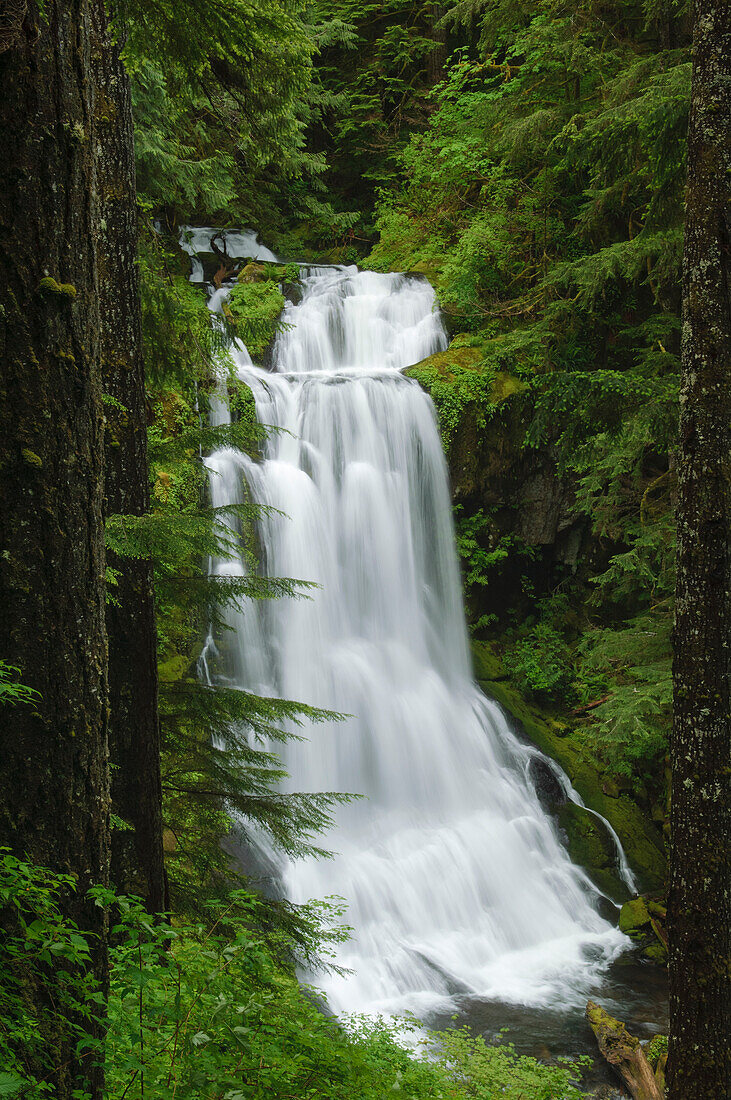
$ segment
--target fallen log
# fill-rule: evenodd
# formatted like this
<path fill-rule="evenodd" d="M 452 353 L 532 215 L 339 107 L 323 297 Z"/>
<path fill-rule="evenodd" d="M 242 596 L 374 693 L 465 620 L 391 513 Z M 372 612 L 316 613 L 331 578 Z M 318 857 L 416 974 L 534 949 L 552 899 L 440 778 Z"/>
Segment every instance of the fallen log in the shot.
<path fill-rule="evenodd" d="M 583 714 L 598 707 L 607 701 L 611 697 L 611 693 L 610 693 L 598 699 L 578 707 L 569 712 L 573 716 L 578 716 Z"/>
<path fill-rule="evenodd" d="M 628 1032 L 625 1025 L 612 1017 L 594 1002 L 588 1001 L 586 1011 L 586 1017 L 597 1040 L 600 1052 L 619 1076 L 634 1100 L 665 1100 L 664 1090 L 656 1078 L 639 1040 Z"/>

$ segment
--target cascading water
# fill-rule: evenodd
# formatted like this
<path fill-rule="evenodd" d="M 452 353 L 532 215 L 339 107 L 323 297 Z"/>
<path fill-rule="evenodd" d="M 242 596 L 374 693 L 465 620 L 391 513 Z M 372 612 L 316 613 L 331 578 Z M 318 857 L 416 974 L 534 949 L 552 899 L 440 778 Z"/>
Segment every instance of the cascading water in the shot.
<path fill-rule="evenodd" d="M 308 741 L 286 748 L 283 755 L 293 791 L 349 791 L 366 797 L 337 810 L 333 827 L 322 843 L 335 853 L 332 860 L 278 861 L 286 895 L 298 902 L 333 895 L 345 897 L 353 937 L 338 953 L 337 963 L 353 972 L 319 981 L 335 1011 L 395 1012 L 444 1010 L 456 993 L 532 1005 L 578 1005 L 627 941 L 596 911 L 597 893 L 584 873 L 572 864 L 527 775 L 535 751 L 517 741 L 500 710 L 472 682 L 445 464 L 431 400 L 400 370 L 447 345 L 430 285 L 417 278 L 329 267 L 303 269 L 303 299 L 287 306 L 273 352 L 271 373 L 254 366 L 242 345 L 234 353 L 240 376 L 253 390 L 259 420 L 280 430 L 270 435 L 260 462 L 224 448 L 208 459 L 215 505 L 241 500 L 245 483 L 256 502 L 276 508 L 262 519 L 258 531 L 263 567 L 270 575 L 298 577 L 322 585 L 309 600 L 281 599 L 229 611 L 231 631 L 218 647 L 216 672 L 244 688 L 352 714 L 345 722 L 311 728 Z M 213 568 L 240 571 L 244 564 L 218 563 Z M 211 309 L 218 309 L 225 290 L 212 295 Z M 228 414 L 219 403 L 213 413 L 219 422 Z"/>

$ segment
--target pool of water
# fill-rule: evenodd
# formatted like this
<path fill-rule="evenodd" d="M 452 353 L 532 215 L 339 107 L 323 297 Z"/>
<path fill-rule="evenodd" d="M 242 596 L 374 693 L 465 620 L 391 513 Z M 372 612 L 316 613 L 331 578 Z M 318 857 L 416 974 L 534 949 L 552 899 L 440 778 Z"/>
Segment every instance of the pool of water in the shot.
<path fill-rule="evenodd" d="M 432 1017 L 425 1021 L 431 1028 L 440 1029 L 467 1024 L 473 1032 L 490 1041 L 512 1042 L 518 1052 L 549 1063 L 561 1056 L 574 1057 L 588 1054 L 593 1060 L 583 1079 L 583 1085 L 588 1091 L 599 1090 L 598 1095 L 608 1097 L 625 1097 L 612 1070 L 599 1054 L 593 1033 L 581 1010 L 534 1008 L 492 1001 L 487 1002 L 464 996 L 456 998 L 457 1013 Z M 601 987 L 592 998 L 611 1014 L 626 1024 L 630 1033 L 644 1040 L 667 1033 L 668 1025 L 667 973 L 663 968 L 646 962 L 630 952 L 617 959 L 611 966 Z"/>

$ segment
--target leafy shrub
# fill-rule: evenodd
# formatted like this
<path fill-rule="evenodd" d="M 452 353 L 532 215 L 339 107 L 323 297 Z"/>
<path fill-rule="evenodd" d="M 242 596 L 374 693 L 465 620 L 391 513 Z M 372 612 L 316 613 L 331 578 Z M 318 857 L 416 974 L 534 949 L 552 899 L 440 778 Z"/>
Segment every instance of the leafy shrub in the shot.
<path fill-rule="evenodd" d="M 570 695 L 575 673 L 570 651 L 562 635 L 549 623 L 542 620 L 531 630 L 530 634 L 517 640 L 505 656 L 505 664 L 521 688 L 540 700 L 558 702 Z"/>
<path fill-rule="evenodd" d="M 492 1047 L 463 1028 L 427 1035 L 415 1019 L 398 1021 L 353 1017 L 341 1021 L 323 1012 L 295 978 L 293 943 L 281 927 L 267 933 L 266 902 L 245 891 L 234 891 L 224 903 L 212 904 L 207 923 L 153 920 L 138 899 L 117 897 L 100 887 L 91 892 L 97 904 L 108 905 L 114 915 L 106 1049 L 107 1097 L 165 1100 L 286 1100 L 293 1096 L 322 1100 L 380 1100 L 393 1093 L 416 1100 L 581 1100 L 575 1082 L 579 1064 L 549 1065 L 516 1054 L 511 1046 Z M 49 1095 L 49 1085 L 31 1078 L 26 1069 L 28 1054 L 43 1054 L 40 1025 L 23 994 L 26 981 L 41 980 L 48 991 L 48 1010 L 97 1057 L 101 1052 L 84 1035 L 83 1020 L 91 1018 L 103 999 L 91 976 L 87 938 L 61 914 L 62 892 L 75 889 L 72 880 L 18 860 L 4 850 L 0 855 L 0 911 L 6 934 L 0 946 L 0 1095 L 34 1100 Z M 322 904 L 303 914 L 307 952 L 323 954 L 329 942 L 341 940 L 348 931 L 336 925 L 339 909 Z"/>
<path fill-rule="evenodd" d="M 261 358 L 276 332 L 278 319 L 285 305 L 284 297 L 275 282 L 267 280 L 258 282 L 239 282 L 232 290 L 224 306 L 225 315 L 232 321 L 237 332 L 246 345 L 253 358 Z"/>
<path fill-rule="evenodd" d="M 28 705 L 35 706 L 36 702 L 40 697 L 39 693 L 34 689 L 28 687 L 19 682 L 17 678 L 21 675 L 21 670 L 15 666 L 10 665 L 0 660 L 0 705 L 5 706 Z"/>
<path fill-rule="evenodd" d="M 88 939 L 71 920 L 63 915 L 63 897 L 76 889 L 74 879 L 19 860 L 5 848 L 0 849 L 0 990 L 0 1096 L 28 1099 L 51 1095 L 50 1085 L 39 1080 L 30 1072 L 30 1065 L 53 1071 L 55 1049 L 65 1043 L 84 1044 L 91 1058 L 97 1053 L 86 1030 L 103 1007 L 103 998 L 95 982 Z M 57 1035 L 58 1044 L 48 1044 L 48 1035 Z M 42 991 L 43 995 L 27 996 L 30 989 Z"/>
<path fill-rule="evenodd" d="M 459 1088 L 459 1095 L 477 1100 L 507 1100 L 582 1100 L 584 1094 L 576 1085 L 582 1066 L 590 1062 L 590 1058 L 580 1058 L 574 1061 L 562 1060 L 563 1064 L 545 1065 L 530 1057 L 517 1054 L 512 1044 L 490 1045 L 481 1037 L 473 1037 L 466 1027 L 437 1033 L 432 1039 L 438 1050 L 437 1064 L 446 1069 Z"/>

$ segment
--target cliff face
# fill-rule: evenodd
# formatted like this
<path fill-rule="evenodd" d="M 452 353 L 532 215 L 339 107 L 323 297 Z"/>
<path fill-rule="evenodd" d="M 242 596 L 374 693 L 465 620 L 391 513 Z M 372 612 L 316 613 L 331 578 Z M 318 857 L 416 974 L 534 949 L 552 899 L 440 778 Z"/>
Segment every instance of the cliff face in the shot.
<path fill-rule="evenodd" d="M 527 614 L 526 589 L 533 599 L 549 592 L 594 556 L 586 519 L 575 507 L 572 477 L 559 475 L 557 453 L 549 446 L 537 448 L 524 445 L 531 414 L 530 398 L 522 381 L 505 372 L 484 372 L 480 348 L 459 346 L 458 336 L 448 349 L 405 371 L 430 393 L 437 409 L 448 465 L 459 534 L 467 532 L 475 554 L 489 556 L 489 584 L 466 584 L 468 617 L 474 625 L 485 614 L 503 623 L 508 613 Z"/>
<path fill-rule="evenodd" d="M 558 476 L 556 456 L 550 448 L 524 448 L 523 443 L 528 416 L 525 398 L 520 392 L 506 396 L 498 405 L 496 412 L 482 428 L 478 425 L 478 412 L 473 403 L 465 404 L 459 428 L 447 453 L 454 504 L 462 507 L 467 515 L 482 511 L 490 519 L 484 531 L 484 542 L 488 544 L 510 535 L 534 549 L 548 584 L 554 574 L 576 570 L 581 549 L 586 545 L 587 523 L 574 509 L 574 493 L 571 479 Z"/>

